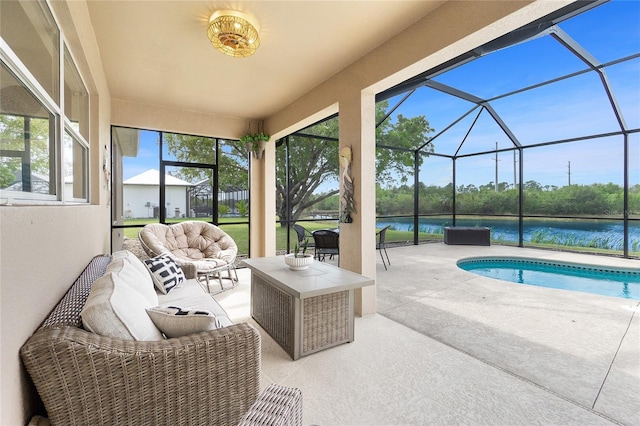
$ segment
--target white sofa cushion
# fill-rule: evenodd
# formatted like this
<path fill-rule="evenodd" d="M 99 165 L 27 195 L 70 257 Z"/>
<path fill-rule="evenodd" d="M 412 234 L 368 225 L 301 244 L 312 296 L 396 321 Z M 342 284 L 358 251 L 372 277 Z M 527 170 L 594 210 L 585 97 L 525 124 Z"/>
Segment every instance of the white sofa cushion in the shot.
<path fill-rule="evenodd" d="M 107 267 L 105 273 L 114 273 L 119 275 L 123 282 L 143 295 L 152 306 L 158 305 L 158 296 L 151 275 L 142 262 L 134 256 L 135 259 L 130 259 L 126 257 L 117 258 L 111 261 Z"/>
<path fill-rule="evenodd" d="M 153 341 L 165 339 L 146 312 L 146 308 L 154 306 L 142 294 L 126 283 L 121 275 L 110 271 L 96 280 L 93 284 L 91 290 L 81 314 L 83 325 L 87 330 L 103 336 L 128 340 Z"/>
<path fill-rule="evenodd" d="M 157 305 L 166 305 L 174 301 L 179 301 L 185 298 L 193 296 L 206 298 L 211 300 L 211 296 L 209 294 L 199 282 L 197 279 L 187 279 L 181 286 L 173 289 L 170 293 L 164 294 L 157 294 L 158 298 L 158 302 Z M 176 302 L 176 306 L 180 306 L 180 304 Z"/>
<path fill-rule="evenodd" d="M 233 325 L 233 323 L 226 312 L 217 302 L 207 295 L 202 294 L 200 295 L 191 295 L 173 300 L 168 302 L 161 296 L 159 297 L 160 307 L 176 306 L 189 307 L 189 308 L 211 312 L 215 316 L 222 327 Z"/>
<path fill-rule="evenodd" d="M 186 308 L 175 306 L 165 306 L 167 307 L 157 306 L 159 307 L 148 308 L 147 312 L 154 323 L 166 336 L 170 338 L 179 337 L 195 333 L 213 330 L 222 327 L 219 321 L 214 314 L 208 311 L 204 310 Z"/>
<path fill-rule="evenodd" d="M 180 267 L 170 254 L 163 254 L 144 261 L 144 263 L 150 272 L 156 287 L 160 293 L 166 294 L 175 288 L 180 286 L 186 279 L 184 273 Z"/>
<path fill-rule="evenodd" d="M 114 252 L 111 255 L 111 259 L 113 260 L 117 259 L 134 257 L 137 258 L 133 253 L 128 250 L 122 250 Z"/>
<path fill-rule="evenodd" d="M 229 318 L 227 313 L 208 293 L 198 281 L 197 279 L 187 279 L 181 287 L 173 289 L 169 294 L 158 294 L 158 305 L 163 307 L 174 306 L 188 307 L 192 309 L 198 309 L 208 311 L 214 314 L 222 326 L 225 327 L 234 324 Z"/>

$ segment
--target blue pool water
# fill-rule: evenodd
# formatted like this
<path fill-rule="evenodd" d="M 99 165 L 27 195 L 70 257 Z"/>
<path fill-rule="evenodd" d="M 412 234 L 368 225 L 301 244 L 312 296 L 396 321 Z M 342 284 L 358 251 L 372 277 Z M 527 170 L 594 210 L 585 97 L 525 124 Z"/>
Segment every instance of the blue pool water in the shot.
<path fill-rule="evenodd" d="M 523 258 L 505 258 L 484 257 L 458 260 L 458 266 L 463 269 L 482 276 L 523 284 L 585 292 L 596 294 L 640 300 L 640 268 L 626 269 L 621 268 L 605 267 Z"/>

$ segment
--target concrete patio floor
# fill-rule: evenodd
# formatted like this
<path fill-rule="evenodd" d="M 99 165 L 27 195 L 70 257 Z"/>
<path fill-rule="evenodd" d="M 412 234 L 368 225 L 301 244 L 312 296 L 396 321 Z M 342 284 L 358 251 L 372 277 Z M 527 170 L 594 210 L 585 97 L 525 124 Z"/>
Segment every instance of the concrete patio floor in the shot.
<path fill-rule="evenodd" d="M 295 362 L 249 318 L 250 273 L 245 269 L 239 270 L 240 282 L 237 288 L 215 296 L 235 321 L 249 321 L 262 332 L 263 387 L 272 382 L 302 388 L 304 401 L 304 424 L 329 425 L 601 425 L 611 424 L 640 425 L 640 301 L 517 284 L 481 277 L 457 268 L 456 261 L 464 257 L 488 255 L 518 256 L 625 267 L 640 267 L 640 261 L 570 253 L 499 246 L 452 246 L 437 243 L 388 249 L 392 264 L 386 272 L 379 258 L 377 266 L 377 314 L 355 319 L 355 342 L 312 354 Z"/>

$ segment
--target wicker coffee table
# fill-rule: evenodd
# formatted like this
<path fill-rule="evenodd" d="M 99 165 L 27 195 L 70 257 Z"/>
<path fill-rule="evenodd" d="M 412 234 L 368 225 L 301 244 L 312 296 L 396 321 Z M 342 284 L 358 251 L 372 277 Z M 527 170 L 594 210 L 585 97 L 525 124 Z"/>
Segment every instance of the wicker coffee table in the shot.
<path fill-rule="evenodd" d="M 254 319 L 294 360 L 312 353 L 354 340 L 354 289 L 374 284 L 374 280 L 353 272 L 321 262 L 315 261 L 307 270 L 291 271 L 284 262 L 283 256 L 246 259 L 242 263 L 251 269 L 251 314 Z"/>

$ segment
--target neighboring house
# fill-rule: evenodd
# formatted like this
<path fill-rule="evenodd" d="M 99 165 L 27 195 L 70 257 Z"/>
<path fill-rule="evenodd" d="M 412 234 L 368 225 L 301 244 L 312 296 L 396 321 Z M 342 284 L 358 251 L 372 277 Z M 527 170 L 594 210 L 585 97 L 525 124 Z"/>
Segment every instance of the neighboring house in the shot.
<path fill-rule="evenodd" d="M 48 177 L 41 174 L 33 173 L 30 174 L 30 189 L 25 189 L 23 183 L 22 174 L 18 171 L 14 174 L 15 176 L 12 184 L 3 189 L 6 191 L 15 191 L 19 192 L 24 191 L 42 194 L 49 194 L 49 181 Z"/>
<path fill-rule="evenodd" d="M 210 179 L 204 179 L 195 183 L 190 190 L 191 197 L 190 216 L 195 217 L 212 216 L 213 212 L 213 190 Z M 238 203 L 244 201 L 247 206 L 249 202 L 249 192 L 248 188 L 244 188 L 229 186 L 219 189 L 217 199 L 219 216 L 239 216 L 241 213 L 238 208 Z"/>
<path fill-rule="evenodd" d="M 249 190 L 245 188 L 229 186 L 225 188 L 224 187 L 224 191 L 220 191 L 218 195 L 218 205 L 225 205 L 229 207 L 229 212 L 228 210 L 227 215 L 234 216 L 245 214 L 247 213 L 242 211 L 238 208 L 239 204 L 237 203 L 244 201 L 248 206 L 249 200 Z"/>
<path fill-rule="evenodd" d="M 25 189 L 21 173 L 16 172 L 13 183 L 5 188 L 1 188 L 3 193 L 2 198 L 11 198 L 11 191 L 15 191 L 18 196 L 23 196 L 22 191 L 25 191 L 40 194 L 49 194 L 50 192 L 48 176 L 36 173 L 31 173 L 30 175 L 29 190 Z M 65 199 L 69 200 L 73 200 L 74 187 L 73 186 L 73 176 L 64 176 L 64 185 Z"/>
<path fill-rule="evenodd" d="M 125 219 L 158 217 L 159 213 L 159 171 L 155 169 L 151 169 L 128 179 L 123 182 L 124 215 Z M 194 185 L 191 183 L 169 175 L 165 175 L 165 182 L 166 190 L 165 194 L 166 208 L 166 217 L 169 218 L 187 216 L 189 209 L 188 189 Z"/>

